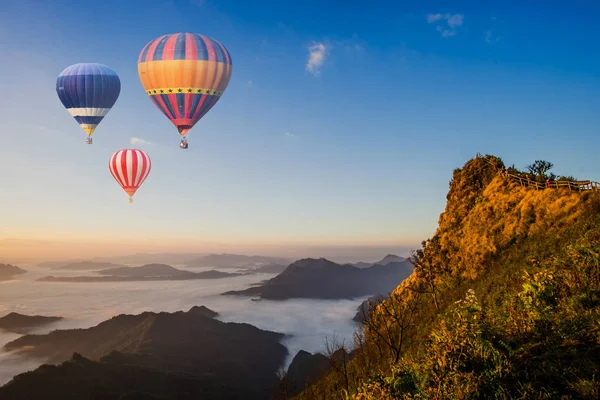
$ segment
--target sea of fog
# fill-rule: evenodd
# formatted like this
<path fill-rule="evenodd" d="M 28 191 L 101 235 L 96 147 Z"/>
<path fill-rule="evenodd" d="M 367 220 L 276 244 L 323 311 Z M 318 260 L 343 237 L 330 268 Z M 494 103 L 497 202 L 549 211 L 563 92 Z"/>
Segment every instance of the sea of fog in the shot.
<path fill-rule="evenodd" d="M 94 275 L 86 271 L 58 271 L 22 265 L 29 273 L 16 276 L 14 280 L 0 281 L 0 318 L 12 311 L 28 315 L 61 316 L 64 320 L 37 330 L 31 333 L 47 333 L 55 329 L 84 328 L 90 327 L 119 314 L 138 314 L 145 311 L 161 312 L 187 311 L 193 306 L 203 305 L 221 314 L 216 318 L 225 322 L 246 322 L 259 328 L 293 335 L 281 341 L 289 351 L 284 367 L 288 366 L 295 354 L 301 349 L 314 353 L 325 351 L 325 340 L 335 338 L 351 345 L 356 327 L 352 320 L 358 306 L 367 296 L 350 300 L 324 300 L 296 299 L 281 301 L 251 301 L 249 297 L 221 296 L 220 293 L 230 290 L 240 290 L 274 276 L 274 274 L 259 274 L 211 280 L 81 283 L 61 282 L 35 282 L 38 278 L 49 275 L 60 276 Z M 0 331 L 0 385 L 6 384 L 14 375 L 37 368 L 45 360 L 27 359 L 20 355 L 2 350 L 3 346 L 21 335 Z M 214 268 L 196 268 L 191 270 L 197 272 Z M 229 272 L 236 271 L 231 269 L 220 269 Z"/>

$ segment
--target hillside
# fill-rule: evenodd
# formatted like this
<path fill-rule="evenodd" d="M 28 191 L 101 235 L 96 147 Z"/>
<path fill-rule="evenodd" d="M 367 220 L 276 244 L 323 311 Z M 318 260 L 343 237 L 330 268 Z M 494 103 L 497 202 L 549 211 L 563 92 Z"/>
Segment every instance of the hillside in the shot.
<path fill-rule="evenodd" d="M 296 398 L 313 400 L 335 398 L 366 400 L 402 399 L 535 398 L 594 399 L 600 397 L 600 269 L 600 192 L 573 190 L 572 186 L 539 190 L 533 186 L 524 186 L 506 174 L 503 162 L 494 156 L 478 156 L 453 173 L 445 210 L 440 216 L 438 230 L 411 257 L 416 269 L 372 314 L 355 345 L 354 358 L 342 367 L 335 368 Z M 526 175 L 512 167 L 510 174 Z M 544 183 L 544 173 L 534 178 Z"/>
<path fill-rule="evenodd" d="M 0 280 L 7 280 L 11 278 L 15 275 L 23 274 L 27 272 L 27 271 L 20 268 L 16 266 L 9 264 L 1 264 L 0 262 Z"/>
<path fill-rule="evenodd" d="M 56 322 L 57 322 L 63 319 L 62 317 L 34 316 L 29 316 L 13 312 L 12 312 L 0 318 L 0 331 L 2 330 L 15 333 L 26 333 L 35 328 Z"/>
<path fill-rule="evenodd" d="M 395 262 L 401 262 L 406 261 L 406 258 L 402 257 L 392 254 L 388 254 L 382 259 L 378 261 L 374 262 L 359 262 L 351 264 L 346 264 L 348 265 L 352 265 L 359 268 L 366 268 L 377 264 L 382 265 L 387 265 L 388 263 Z"/>
<path fill-rule="evenodd" d="M 350 298 L 378 293 L 389 293 L 404 279 L 412 273 L 413 267 L 408 261 L 398 262 L 391 262 L 385 265 L 376 265 L 366 268 L 360 268 L 350 265 L 341 265 L 323 258 L 317 259 L 308 258 L 299 260 L 291 264 L 282 272 L 262 285 L 239 291 L 230 291 L 222 294 L 227 295 L 240 295 L 259 296 L 266 299 L 315 298 L 329 299 L 344 298 Z"/>
<path fill-rule="evenodd" d="M 268 264 L 258 267 L 244 270 L 244 272 L 266 273 L 280 273 L 284 271 L 287 267 L 287 265 L 279 264 Z"/>
<path fill-rule="evenodd" d="M 234 386 L 228 386 L 210 377 L 198 377 L 173 374 L 133 365 L 123 365 L 92 361 L 75 353 L 71 359 L 58 365 L 44 365 L 31 372 L 23 373 L 0 389 L 0 399 L 21 400 L 36 400 L 55 399 L 70 400 L 91 399 L 114 400 L 163 400 L 167 399 L 190 400 L 202 399 L 217 395 L 220 400 L 236 400 L 245 399 L 246 394 L 244 390 Z"/>
<path fill-rule="evenodd" d="M 104 269 L 96 272 L 100 275 L 108 276 L 139 277 L 164 277 L 187 276 L 195 274 L 189 271 L 180 270 L 165 264 L 147 264 L 139 267 L 120 267 Z"/>
<path fill-rule="evenodd" d="M 53 276 L 48 276 L 37 279 L 37 281 L 46 282 L 117 282 L 140 281 L 175 280 L 216 279 L 239 276 L 245 273 L 229 273 L 213 270 L 199 272 L 195 272 L 180 270 L 165 264 L 148 264 L 137 267 L 119 267 L 96 271 L 95 272 L 101 276 L 61 276 L 57 277 Z"/>
<path fill-rule="evenodd" d="M 264 399 L 277 384 L 276 372 L 285 359 L 288 350 L 280 343 L 284 334 L 262 330 L 248 324 L 238 323 L 224 323 L 213 318 L 218 314 L 205 307 L 193 307 L 188 312 L 160 313 L 147 312 L 137 315 L 119 315 L 88 329 L 56 330 L 44 335 L 26 335 L 5 345 L 5 350 L 42 358 L 47 362 L 56 363 L 69 361 L 75 352 L 92 362 L 72 360 L 77 365 L 93 374 L 87 377 L 79 373 L 71 362 L 57 367 L 41 367 L 32 373 L 20 374 L 5 386 L 0 388 L 0 398 L 11 393 L 19 393 L 25 398 L 88 398 L 76 396 L 72 390 L 90 391 L 105 384 L 102 390 L 117 395 L 122 395 L 127 391 L 144 389 L 144 382 L 148 384 L 144 391 L 154 395 L 163 394 L 168 388 L 167 382 L 180 382 L 197 394 L 203 393 L 212 398 Z M 128 370 L 138 380 L 129 382 L 116 376 Z M 64 374 L 60 379 L 61 385 L 51 384 L 52 380 L 58 376 L 58 370 Z M 166 386 L 161 386 L 152 379 L 164 380 Z M 59 397 L 70 390 L 70 397 Z M 39 389 L 48 383 L 44 392 Z"/>
<path fill-rule="evenodd" d="M 68 270 L 89 271 L 123 267 L 123 265 L 106 262 L 82 261 L 72 262 L 60 265 L 55 265 L 51 268 L 58 270 Z"/>

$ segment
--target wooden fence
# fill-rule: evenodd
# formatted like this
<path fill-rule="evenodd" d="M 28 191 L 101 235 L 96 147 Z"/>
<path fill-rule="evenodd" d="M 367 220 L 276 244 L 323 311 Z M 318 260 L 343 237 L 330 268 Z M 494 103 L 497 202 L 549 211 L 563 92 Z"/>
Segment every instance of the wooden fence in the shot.
<path fill-rule="evenodd" d="M 505 172 L 503 172 L 503 175 L 525 187 L 532 187 L 539 190 L 543 190 L 548 188 L 561 189 L 567 189 L 570 191 L 579 191 L 592 190 L 596 191 L 600 190 L 600 183 L 592 181 L 550 181 L 549 183 L 543 182 L 538 182 L 525 177 Z"/>

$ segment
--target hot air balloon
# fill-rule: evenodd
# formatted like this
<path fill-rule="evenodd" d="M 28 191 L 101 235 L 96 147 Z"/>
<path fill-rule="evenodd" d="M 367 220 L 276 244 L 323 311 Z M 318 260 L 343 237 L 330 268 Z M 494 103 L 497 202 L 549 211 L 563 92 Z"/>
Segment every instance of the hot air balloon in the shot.
<path fill-rule="evenodd" d="M 136 149 L 123 149 L 114 153 L 110 159 L 109 164 L 109 168 L 112 175 L 117 182 L 129 196 L 129 202 L 133 203 L 133 196 L 145 180 L 149 174 L 151 169 L 151 161 L 149 157 L 144 151 Z"/>
<path fill-rule="evenodd" d="M 97 126 L 111 109 L 119 96 L 121 87 L 120 80 L 115 71 L 104 65 L 96 63 L 79 63 L 70 66 L 63 70 L 57 79 L 56 90 L 60 100 L 65 107 L 87 134 L 86 143 L 92 144 L 92 136 Z"/>
<path fill-rule="evenodd" d="M 224 46 L 216 40 L 199 34 L 189 33 L 176 33 L 161 36 L 145 45 L 138 59 L 138 72 L 142 85 L 153 102 L 175 126 L 182 137 L 180 147 L 184 149 L 188 148 L 187 133 L 218 101 L 227 87 L 231 77 L 232 67 L 230 54 Z"/>

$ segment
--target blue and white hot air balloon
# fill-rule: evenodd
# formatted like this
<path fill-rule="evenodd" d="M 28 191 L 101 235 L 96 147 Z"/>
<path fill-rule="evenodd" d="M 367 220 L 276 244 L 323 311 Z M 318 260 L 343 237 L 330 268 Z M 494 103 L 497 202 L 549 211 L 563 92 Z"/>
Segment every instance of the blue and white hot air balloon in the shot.
<path fill-rule="evenodd" d="M 111 109 L 117 100 L 120 93 L 121 85 L 118 75 L 110 68 L 102 64 L 94 63 L 79 63 L 70 66 L 63 70 L 57 79 L 56 90 L 60 100 L 65 107 L 87 134 L 86 143 L 91 144 L 93 134 L 97 126 Z"/>

